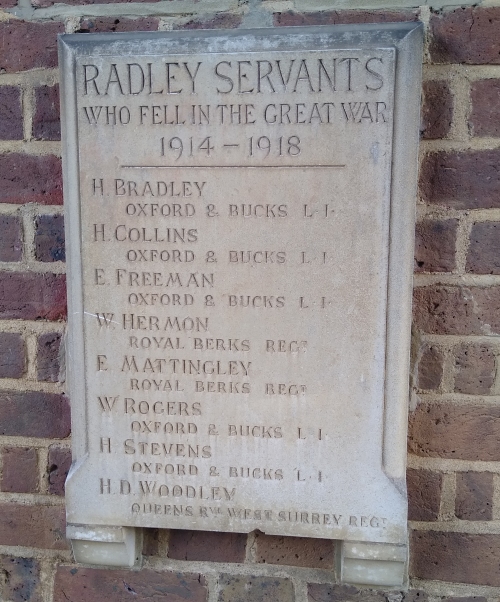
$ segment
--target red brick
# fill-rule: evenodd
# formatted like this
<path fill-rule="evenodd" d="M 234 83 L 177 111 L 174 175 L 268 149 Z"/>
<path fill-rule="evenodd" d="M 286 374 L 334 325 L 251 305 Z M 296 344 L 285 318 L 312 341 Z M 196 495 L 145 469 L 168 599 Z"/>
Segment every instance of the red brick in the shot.
<path fill-rule="evenodd" d="M 453 97 L 446 81 L 435 80 L 423 82 L 423 100 L 421 122 L 421 134 L 423 139 L 438 139 L 445 138 L 448 134 L 451 127 L 453 116 Z"/>
<path fill-rule="evenodd" d="M 61 333 L 46 333 L 38 336 L 37 361 L 37 380 L 47 382 L 58 382 L 60 369 L 59 356 L 61 337 Z"/>
<path fill-rule="evenodd" d="M 455 351 L 455 376 L 454 391 L 459 393 L 475 395 L 484 395 L 489 394 L 494 382 L 496 370 L 495 365 L 495 356 L 492 350 L 488 345 L 482 344 L 477 345 L 464 343 Z"/>
<path fill-rule="evenodd" d="M 500 171 L 498 167 L 500 160 L 500 149 L 460 152 L 437 152 L 428 154 L 421 165 L 420 186 L 422 197 L 427 203 L 446 206 L 457 209 L 495 208 L 500 207 Z"/>
<path fill-rule="evenodd" d="M 65 534 L 65 511 L 63 506 L 35 506 L 0 503 L 0 545 L 17 546 L 25 546 L 46 549 L 67 549 Z"/>
<path fill-rule="evenodd" d="M 0 391 L 0 435 L 33 437 L 62 439 L 67 437 L 70 433 L 70 410 L 67 398 L 63 395 L 39 392 Z"/>
<path fill-rule="evenodd" d="M 65 276 L 61 274 L 22 273 L 16 272 L 0 272 L 0 319 L 21 319 L 34 320 L 38 319 L 57 320 L 66 317 L 66 284 Z"/>
<path fill-rule="evenodd" d="M 80 26 L 79 33 L 116 32 L 141 31 L 157 31 L 159 20 L 154 17 L 133 19 L 108 17 L 91 17 L 83 20 Z M 141 1 L 148 1 L 146 0 L 138 0 Z"/>
<path fill-rule="evenodd" d="M 360 590 L 354 586 L 348 585 L 343 585 L 321 584 L 313 583 L 308 585 L 308 602 L 386 602 L 386 598 L 382 592 L 371 590 Z"/>
<path fill-rule="evenodd" d="M 286 537 L 266 535 L 263 533 L 257 533 L 255 540 L 256 562 L 260 563 L 315 568 L 332 569 L 334 562 L 334 544 L 332 540 L 295 537 Z"/>
<path fill-rule="evenodd" d="M 455 513 L 458 518 L 464 520 L 492 520 L 493 490 L 493 474 L 486 472 L 479 473 L 471 472 L 457 474 L 455 509 Z"/>
<path fill-rule="evenodd" d="M 242 15 L 234 14 L 227 14 L 221 13 L 210 19 L 194 19 L 184 23 L 174 25 L 174 29 L 233 29 L 239 27 L 242 21 Z"/>
<path fill-rule="evenodd" d="M 150 2 L 148 1 L 157 2 L 161 0 L 65 0 L 65 4 L 73 6 L 77 6 L 98 4 L 109 4 L 133 2 Z M 43 8 L 52 6 L 58 3 L 58 0 L 31 0 L 32 6 L 36 8 Z"/>
<path fill-rule="evenodd" d="M 428 470 L 407 469 L 407 479 L 408 501 L 409 506 L 408 513 L 408 519 L 415 521 L 436 521 L 439 515 L 442 487 L 442 474 Z"/>
<path fill-rule="evenodd" d="M 467 272 L 481 274 L 500 274 L 500 256 L 499 252 L 500 246 L 500 222 L 481 222 L 473 224 L 471 231 L 469 248 L 467 256 L 466 269 Z"/>
<path fill-rule="evenodd" d="M 14 557 L 1 555 L 0 558 L 0 576 L 0 600 L 8 600 L 12 602 L 42 602 L 41 588 L 40 583 L 40 569 L 39 562 L 32 558 Z"/>
<path fill-rule="evenodd" d="M 448 403 L 439 404 L 435 403 L 429 404 L 420 403 L 410 416 L 408 445 L 411 452 L 421 457 L 436 457 L 465 460 L 494 461 L 500 461 L 500 407 L 489 405 L 482 406 Z"/>
<path fill-rule="evenodd" d="M 415 326 L 423 332 L 435 334 L 481 335 L 500 334 L 500 286 L 484 287 L 447 286 L 435 285 L 437 286 L 418 287 L 414 290 L 413 309 Z"/>
<path fill-rule="evenodd" d="M 160 530 L 152 528 L 143 528 L 143 539 L 142 554 L 145 556 L 154 556 L 158 555 L 159 551 L 159 540 Z"/>
<path fill-rule="evenodd" d="M 218 602 L 293 602 L 295 598 L 293 584 L 289 579 L 270 577 L 258 577 L 243 575 L 240 576 L 236 575 L 223 574 L 219 576 L 219 593 Z"/>
<path fill-rule="evenodd" d="M 444 356 L 440 349 L 432 345 L 424 346 L 418 365 L 417 382 L 416 384 L 419 389 L 426 390 L 437 390 L 441 383 L 443 372 L 443 366 Z"/>
<path fill-rule="evenodd" d="M 458 533 L 454 532 L 424 531 L 420 532 L 414 531 L 411 536 L 410 547 L 410 576 L 416 578 L 443 581 L 495 586 L 500 586 L 500 535 Z"/>
<path fill-rule="evenodd" d="M 20 333 L 0 333 L 0 378 L 19 378 L 24 374 L 26 365 L 26 358 L 25 343 Z"/>
<path fill-rule="evenodd" d="M 430 26 L 432 33 L 430 47 L 431 60 L 436 63 L 496 64 L 500 64 L 500 39 L 498 35 L 500 28 L 500 7 L 488 8 L 465 7 L 431 17 Z"/>
<path fill-rule="evenodd" d="M 415 259 L 415 272 L 450 272 L 456 267 L 455 254 L 458 220 L 454 219 L 442 220 L 425 219 L 416 224 Z"/>
<path fill-rule="evenodd" d="M 246 534 L 214 532 L 179 530 L 171 530 L 169 544 L 168 557 L 177 560 L 224 562 L 236 562 L 243 563 L 245 558 Z"/>
<path fill-rule="evenodd" d="M 65 261 L 64 215 L 41 215 L 36 218 L 34 243 L 35 245 L 35 256 L 38 261 L 48 262 Z"/>
<path fill-rule="evenodd" d="M 474 136 L 492 137 L 496 137 L 500 136 L 500 79 L 488 79 L 472 82 L 471 87 L 471 102 L 472 106 L 469 121 L 469 126 Z"/>
<path fill-rule="evenodd" d="M 60 158 L 51 155 L 45 156 L 38 156 L 13 153 L 0 156 L 0 202 L 17 204 L 32 203 L 37 203 L 45 205 L 61 205 L 63 201 L 62 188 L 62 175 Z"/>
<path fill-rule="evenodd" d="M 326 25 L 341 24 L 374 23 L 417 21 L 419 12 L 410 10 L 396 11 L 351 10 L 344 10 L 340 11 L 326 11 L 305 13 L 283 12 L 274 15 L 274 26 Z"/>
<path fill-rule="evenodd" d="M 308 586 L 308 602 L 387 602 L 388 598 L 388 592 L 365 589 L 360 589 L 351 585 L 338 585 L 310 583 Z M 410 590 L 406 592 L 393 592 L 402 602 L 427 602 L 428 597 L 426 593 L 420 590 Z"/>
<path fill-rule="evenodd" d="M 57 66 L 57 33 L 64 33 L 64 24 L 55 22 L 38 23 L 13 20 L 8 22 L 0 22 L 0 69 L 8 73 L 13 73 L 38 68 L 52 68 Z"/>
<path fill-rule="evenodd" d="M 1 482 L 1 490 L 6 492 L 27 493 L 35 493 L 38 489 L 38 462 L 36 450 L 33 448 L 5 447 L 2 454 L 3 468 Z"/>
<path fill-rule="evenodd" d="M 71 454 L 71 449 L 60 447 L 56 445 L 51 445 L 49 448 L 47 472 L 48 474 L 48 490 L 50 494 L 64 496 L 66 478 L 70 468 L 72 459 Z"/>
<path fill-rule="evenodd" d="M 207 590 L 203 576 L 198 574 L 162 571 L 162 572 L 144 568 L 139 571 L 83 568 L 70 566 L 59 566 L 56 571 L 53 602 L 94 602 L 106 600 L 114 602 L 171 602 L 207 602 Z"/>
<path fill-rule="evenodd" d="M 21 221 L 17 216 L 9 215 L 0 215 L 0 261 L 11 262 L 18 262 L 22 257 L 22 252 L 23 251 Z"/>
<path fill-rule="evenodd" d="M 58 85 L 52 86 L 42 86 L 35 89 L 35 111 L 33 117 L 32 131 L 34 139 L 41 140 L 60 140 L 61 135 L 60 124 L 59 89 Z"/>
<path fill-rule="evenodd" d="M 0 140 L 23 140 L 23 121 L 21 99 L 21 89 L 15 86 L 0 86 Z"/>

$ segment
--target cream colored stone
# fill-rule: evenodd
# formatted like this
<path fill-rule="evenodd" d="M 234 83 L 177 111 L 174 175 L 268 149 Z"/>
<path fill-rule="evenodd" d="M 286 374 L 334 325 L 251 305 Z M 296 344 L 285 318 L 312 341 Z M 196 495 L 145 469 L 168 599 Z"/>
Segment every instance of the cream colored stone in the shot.
<path fill-rule="evenodd" d="M 61 37 L 67 239 L 69 244 L 70 332 L 67 357 L 73 412 L 73 466 L 66 485 L 69 524 L 197 529 L 278 534 L 406 545 L 405 443 L 414 195 L 416 170 L 421 43 L 420 26 L 403 24 L 388 26 L 85 36 Z M 346 580 L 358 579 L 356 567 L 394 562 L 377 554 L 375 559 L 358 558 L 345 569 Z M 384 585 L 403 575 L 404 559 L 390 565 Z"/>

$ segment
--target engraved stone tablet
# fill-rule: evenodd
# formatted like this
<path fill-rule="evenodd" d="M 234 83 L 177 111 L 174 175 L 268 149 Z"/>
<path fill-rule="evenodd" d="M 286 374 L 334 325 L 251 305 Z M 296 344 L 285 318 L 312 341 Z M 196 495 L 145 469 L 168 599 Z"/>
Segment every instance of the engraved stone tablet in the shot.
<path fill-rule="evenodd" d="M 139 527 L 147 527 L 267 533 L 339 540 L 340 575 L 344 581 L 392 585 L 402 583 L 406 558 L 406 494 L 404 482 L 410 303 L 421 52 L 421 28 L 414 24 L 217 32 L 201 31 L 151 34 L 65 35 L 60 38 L 64 127 L 64 162 L 70 305 L 67 361 L 73 414 L 73 465 L 66 485 L 69 534 L 77 559 L 97 564 L 132 565 L 137 558 Z"/>

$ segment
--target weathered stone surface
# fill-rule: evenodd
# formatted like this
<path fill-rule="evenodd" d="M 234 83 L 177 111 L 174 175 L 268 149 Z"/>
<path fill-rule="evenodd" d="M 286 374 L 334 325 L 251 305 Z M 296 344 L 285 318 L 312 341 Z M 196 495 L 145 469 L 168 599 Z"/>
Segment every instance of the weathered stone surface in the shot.
<path fill-rule="evenodd" d="M 485 472 L 462 472 L 457 474 L 455 509 L 455 513 L 458 518 L 464 520 L 491 520 L 493 516 L 492 512 L 493 508 L 493 473 Z"/>
<path fill-rule="evenodd" d="M 419 47 L 420 26 L 385 26 L 383 39 L 371 28 L 297 31 L 298 38 L 281 29 L 269 37 L 264 29 L 232 36 L 215 31 L 115 37 L 109 54 L 110 36 L 62 38 L 62 90 L 68 90 L 64 124 L 79 142 L 65 157 L 66 225 L 72 259 L 69 367 L 73 407 L 88 438 L 88 455 L 76 457 L 65 488 L 70 525 L 119 525 L 173 529 L 167 554 L 175 560 L 245 562 L 246 532 L 263 531 L 255 538 L 257 562 L 333 569 L 333 539 L 388 543 L 392 547 L 364 547 L 362 553 L 400 555 L 407 540 L 406 498 L 388 477 L 404 479 L 404 440 L 385 421 L 395 414 L 402 422 L 407 409 L 396 389 L 405 386 L 409 340 L 409 297 L 401 294 L 402 282 L 410 285 L 414 215 L 408 202 L 402 202 L 412 178 L 407 165 L 417 165 L 419 65 L 405 43 Z M 409 114 L 392 113 L 404 70 L 411 70 L 414 89 L 403 104 Z M 174 94 L 176 104 L 150 105 L 152 94 Z M 165 70 L 150 60 L 152 55 L 175 56 Z M 87 549 L 98 549 L 102 529 Z M 291 82 L 282 77 L 285 66 Z"/>
<path fill-rule="evenodd" d="M 267 577 L 237 576 L 226 574 L 222 574 L 219 578 L 219 593 L 218 602 L 293 602 L 295 598 L 293 584 L 289 579 Z"/>
<path fill-rule="evenodd" d="M 54 590 L 54 602 L 68 602 L 68 600 L 82 602 L 94 602 L 108 599 L 114 602 L 127 602 L 132 599 L 136 602 L 148 602 L 153 599 L 157 602 L 207 602 L 207 590 L 203 576 L 199 574 L 164 572 L 145 569 L 136 572 L 110 569 L 104 570 L 66 566 L 62 565 L 57 568 Z"/>

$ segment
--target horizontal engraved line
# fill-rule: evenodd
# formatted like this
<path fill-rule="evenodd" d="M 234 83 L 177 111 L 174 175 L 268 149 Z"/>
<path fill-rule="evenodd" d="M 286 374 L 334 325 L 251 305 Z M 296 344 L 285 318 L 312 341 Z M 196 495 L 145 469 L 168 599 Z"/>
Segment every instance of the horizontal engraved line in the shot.
<path fill-rule="evenodd" d="M 209 165 L 182 166 L 180 165 L 176 166 L 172 165 L 168 166 L 150 165 L 122 165 L 121 168 L 126 169 L 236 169 L 266 169 L 270 168 L 283 169 L 302 169 L 300 168 L 317 169 L 343 168 L 347 165 L 297 165 L 291 166 L 269 165 L 254 166 L 244 165 Z"/>

